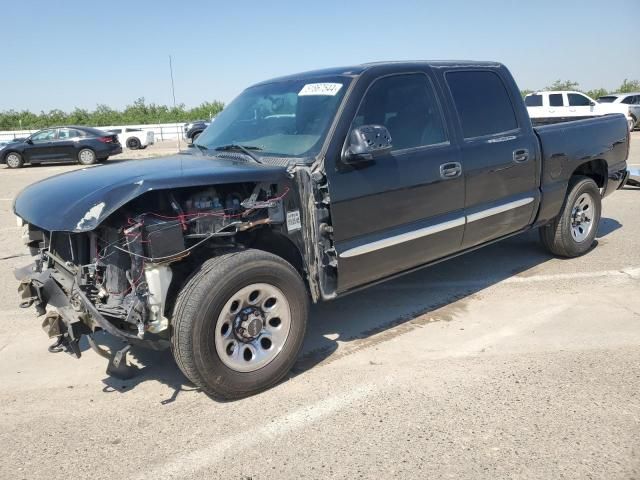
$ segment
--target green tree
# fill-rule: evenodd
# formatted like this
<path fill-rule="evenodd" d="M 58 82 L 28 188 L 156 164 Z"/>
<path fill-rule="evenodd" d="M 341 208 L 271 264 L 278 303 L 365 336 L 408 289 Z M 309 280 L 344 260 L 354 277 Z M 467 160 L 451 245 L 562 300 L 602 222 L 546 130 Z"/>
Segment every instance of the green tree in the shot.
<path fill-rule="evenodd" d="M 579 91 L 579 83 L 574 81 L 566 80 L 562 80 L 558 79 L 552 83 L 552 85 L 545 87 L 545 90 L 572 90 Z"/>
<path fill-rule="evenodd" d="M 596 88 L 598 89 L 589 90 L 585 93 L 590 97 L 594 99 L 607 95 L 609 93 L 606 89 L 602 88 Z"/>
<path fill-rule="evenodd" d="M 625 78 L 623 82 L 619 88 L 618 88 L 617 92 L 622 93 L 627 93 L 636 92 L 640 91 L 640 81 L 638 80 L 629 80 Z"/>

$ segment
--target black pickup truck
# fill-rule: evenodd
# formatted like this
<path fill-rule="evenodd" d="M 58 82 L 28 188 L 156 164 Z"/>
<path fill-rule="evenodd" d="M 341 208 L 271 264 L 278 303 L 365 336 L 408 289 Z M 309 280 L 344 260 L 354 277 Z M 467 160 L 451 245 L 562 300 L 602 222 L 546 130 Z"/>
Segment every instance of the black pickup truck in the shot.
<path fill-rule="evenodd" d="M 310 301 L 321 302 L 537 227 L 543 244 L 556 255 L 573 257 L 586 253 L 593 245 L 601 214 L 601 199 L 624 185 L 630 136 L 624 116 L 610 116 L 533 128 L 519 91 L 508 69 L 496 62 L 387 62 L 309 72 L 268 81 L 248 88 L 230 103 L 187 152 L 170 157 L 93 167 L 49 178 L 25 188 L 15 200 L 14 211 L 24 226 L 24 240 L 35 256 L 35 264 L 17 271 L 22 307 L 35 306 L 50 337 L 57 339 L 51 350 L 65 350 L 80 357 L 79 339 L 85 334 L 96 352 L 110 356 L 109 372 L 124 376 L 130 373 L 125 354 L 131 344 L 171 348 L 178 365 L 188 378 L 215 398 L 240 398 L 278 383 L 292 366 L 303 342 Z M 122 350 L 107 351 L 94 335 L 100 329 L 127 341 Z"/>

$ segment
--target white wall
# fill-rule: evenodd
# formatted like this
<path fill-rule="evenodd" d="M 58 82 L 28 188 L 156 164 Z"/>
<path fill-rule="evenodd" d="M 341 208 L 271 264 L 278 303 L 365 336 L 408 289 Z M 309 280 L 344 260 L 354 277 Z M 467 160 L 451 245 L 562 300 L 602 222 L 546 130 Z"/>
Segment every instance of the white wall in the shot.
<path fill-rule="evenodd" d="M 168 123 L 166 124 L 140 125 L 126 125 L 126 127 L 139 128 L 145 131 L 152 130 L 156 141 L 169 140 L 175 139 L 183 134 L 183 129 L 184 123 Z M 16 130 L 14 131 L 0 131 L 0 141 L 4 141 L 22 137 L 27 137 L 38 130 Z M 123 125 L 115 125 L 113 126 L 108 126 L 94 127 L 101 130 L 105 130 L 123 127 Z"/>

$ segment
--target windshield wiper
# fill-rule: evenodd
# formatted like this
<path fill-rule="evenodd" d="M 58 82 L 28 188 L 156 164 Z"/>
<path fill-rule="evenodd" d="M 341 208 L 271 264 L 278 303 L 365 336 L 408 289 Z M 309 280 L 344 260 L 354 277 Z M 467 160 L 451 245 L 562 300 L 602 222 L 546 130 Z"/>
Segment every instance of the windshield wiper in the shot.
<path fill-rule="evenodd" d="M 263 163 L 251 150 L 257 151 L 263 149 L 256 146 L 246 146 L 238 144 L 229 144 L 221 146 L 215 148 L 216 151 L 226 151 L 239 150 L 241 151 L 250 157 L 257 163 L 261 164 Z"/>
<path fill-rule="evenodd" d="M 206 146 L 198 144 L 199 143 L 192 143 L 202 152 L 203 152 L 209 149 Z"/>

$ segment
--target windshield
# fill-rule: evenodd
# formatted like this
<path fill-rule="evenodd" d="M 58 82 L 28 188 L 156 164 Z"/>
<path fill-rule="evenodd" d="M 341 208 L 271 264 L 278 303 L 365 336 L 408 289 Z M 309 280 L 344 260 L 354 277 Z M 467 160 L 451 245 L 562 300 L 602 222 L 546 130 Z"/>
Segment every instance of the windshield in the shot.
<path fill-rule="evenodd" d="M 346 77 L 323 78 L 283 81 L 251 87 L 244 91 L 225 108 L 198 138 L 195 144 L 210 150 L 220 149 L 225 146 L 238 145 L 255 148 L 257 155 L 274 155 L 288 157 L 310 157 L 318 154 L 344 95 L 350 79 Z"/>

